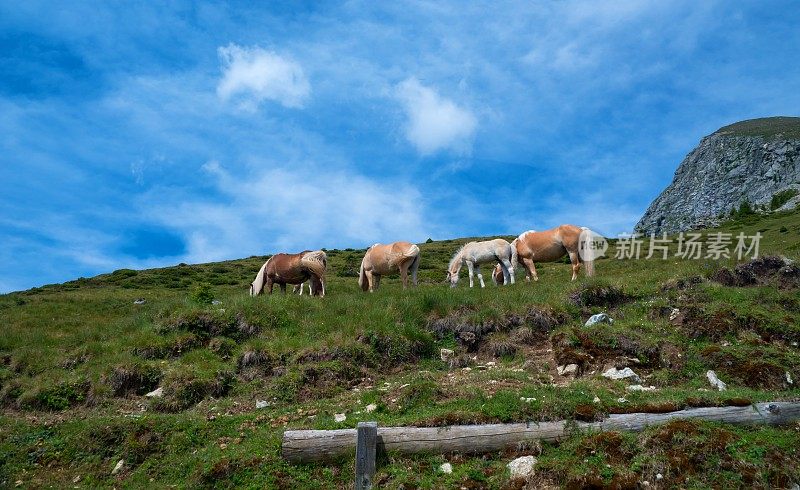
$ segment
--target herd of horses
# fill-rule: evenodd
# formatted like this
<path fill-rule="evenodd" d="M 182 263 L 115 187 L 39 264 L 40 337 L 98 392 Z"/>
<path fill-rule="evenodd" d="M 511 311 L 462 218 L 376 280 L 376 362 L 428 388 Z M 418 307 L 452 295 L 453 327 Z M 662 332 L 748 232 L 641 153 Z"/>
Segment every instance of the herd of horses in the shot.
<path fill-rule="evenodd" d="M 481 287 L 486 287 L 479 267 L 483 264 L 495 264 L 492 274 L 494 284 L 515 284 L 515 268 L 521 263 L 526 273 L 526 280 L 539 280 L 534 262 L 554 262 L 568 254 L 572 267 L 572 280 L 576 279 L 582 263 L 585 267 L 585 275 L 590 276 L 594 274 L 593 260 L 583 260 L 580 253 L 581 237 L 588 228 L 565 224 L 546 231 L 525 231 L 510 243 L 502 239 L 470 242 L 461 247 L 453 256 L 448 266 L 446 280 L 453 288 L 458 284 L 461 267 L 467 265 L 470 287 L 474 286 L 474 277 L 476 273 Z M 251 297 L 260 294 L 266 289 L 270 295 L 276 283 L 285 294 L 287 284 L 294 285 L 293 292 L 303 294 L 304 284 L 308 282 L 309 295 L 321 297 L 325 295 L 325 275 L 327 268 L 327 256 L 323 250 L 311 251 L 307 250 L 296 254 L 279 253 L 272 256 L 262 265 L 250 287 Z M 358 282 L 362 290 L 372 292 L 378 288 L 383 275 L 399 272 L 404 288 L 408 287 L 410 273 L 412 285 L 417 286 L 417 273 L 420 261 L 420 250 L 417 245 L 402 241 L 384 245 L 375 243 L 366 252 L 361 263 Z"/>

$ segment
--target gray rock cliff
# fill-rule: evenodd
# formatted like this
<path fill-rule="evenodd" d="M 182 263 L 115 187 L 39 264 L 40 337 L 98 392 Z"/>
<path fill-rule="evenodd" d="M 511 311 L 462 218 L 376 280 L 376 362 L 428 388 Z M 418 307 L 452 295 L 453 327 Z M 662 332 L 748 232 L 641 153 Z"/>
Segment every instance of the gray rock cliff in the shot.
<path fill-rule="evenodd" d="M 725 127 L 702 139 L 699 145 L 686 156 L 677 169 L 672 182 L 651 204 L 635 228 L 636 232 L 645 234 L 683 231 L 718 224 L 720 215 L 726 215 L 745 200 L 754 206 L 769 205 L 775 193 L 790 188 L 800 189 L 800 117 L 773 117 L 739 122 Z M 796 198 L 786 204 L 793 206 L 797 204 Z"/>

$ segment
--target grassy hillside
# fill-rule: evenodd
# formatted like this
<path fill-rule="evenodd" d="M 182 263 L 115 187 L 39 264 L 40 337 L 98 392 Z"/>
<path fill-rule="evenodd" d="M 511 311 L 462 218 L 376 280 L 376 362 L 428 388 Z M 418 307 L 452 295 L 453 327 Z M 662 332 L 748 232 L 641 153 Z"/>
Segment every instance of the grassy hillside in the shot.
<path fill-rule="evenodd" d="M 786 139 L 800 139 L 800 117 L 793 117 L 779 116 L 775 117 L 761 118 L 742 121 L 720 128 L 716 133 L 738 136 L 759 136 L 769 139 L 785 138 Z"/>
<path fill-rule="evenodd" d="M 248 298 L 247 286 L 266 257 L 139 271 L 127 270 L 1 296 L 0 377 L 0 486 L 159 487 L 170 486 L 351 487 L 353 458 L 333 465 L 288 465 L 278 456 L 284 428 L 352 428 L 359 420 L 377 420 L 380 425 L 445 425 L 458 423 L 598 419 L 609 413 L 800 399 L 800 302 L 795 268 L 775 273 L 764 263 L 736 273 L 734 260 L 600 260 L 595 278 L 571 282 L 567 263 L 540 264 L 539 283 L 469 290 L 464 279 L 456 290 L 443 285 L 445 263 L 465 239 L 423 243 L 419 288 L 403 291 L 396 277 L 383 280 L 381 290 L 369 295 L 358 290 L 355 276 L 364 250 L 329 250 L 328 296 L 322 299 L 279 294 Z M 657 486 L 783 486 L 800 481 L 800 428 L 735 428 L 711 423 L 681 422 L 635 434 L 575 434 L 560 443 L 482 457 L 444 456 L 401 457 L 392 455 L 380 465 L 378 479 L 384 488 L 512 488 L 504 465 L 517 454 L 539 455 L 535 485 L 634 487 L 645 480 Z M 760 252 L 800 259 L 800 211 L 728 222 L 721 231 L 763 235 Z M 633 368 L 654 391 L 633 392 L 599 374 L 612 366 Z M 711 368 L 730 386 L 725 392 L 711 391 L 704 375 Z M 583 322 L 595 312 L 608 312 L 616 322 L 584 328 Z M 557 366 L 577 364 L 577 377 L 559 375 Z M 440 360 L 441 347 L 457 351 L 452 363 Z M 165 390 L 162 399 L 141 396 L 159 386 Z M 453 464 L 453 474 L 441 474 L 437 467 L 447 460 Z M 200 304 L 206 291 L 220 303 Z M 121 458 L 125 465 L 113 476 L 112 469 Z M 346 413 L 345 422 L 334 422 L 335 413 Z M 269 407 L 256 409 L 256 401 L 268 401 Z"/>

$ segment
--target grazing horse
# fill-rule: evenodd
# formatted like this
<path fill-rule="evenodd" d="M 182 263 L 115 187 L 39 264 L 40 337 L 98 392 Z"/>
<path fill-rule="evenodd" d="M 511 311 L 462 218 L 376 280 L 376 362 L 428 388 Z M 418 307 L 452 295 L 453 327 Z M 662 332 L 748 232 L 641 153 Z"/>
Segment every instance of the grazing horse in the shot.
<path fill-rule="evenodd" d="M 466 263 L 469 273 L 470 287 L 473 287 L 473 274 L 476 269 L 481 288 L 486 287 L 480 270 L 480 264 L 492 262 L 497 262 L 502 271 L 503 277 L 503 284 L 514 284 L 514 269 L 511 262 L 512 254 L 512 248 L 508 242 L 502 239 L 495 239 L 490 241 L 470 242 L 461 247 L 452 258 L 448 267 L 447 278 L 452 287 L 456 287 L 459 277 L 459 272 L 462 266 Z"/>
<path fill-rule="evenodd" d="M 534 281 L 539 281 L 534 262 L 551 262 L 556 261 L 568 254 L 572 265 L 572 280 L 576 279 L 582 263 L 585 264 L 585 276 L 592 276 L 594 272 L 594 260 L 582 260 L 579 252 L 581 246 L 582 234 L 586 237 L 593 233 L 588 228 L 565 224 L 549 230 L 538 232 L 532 230 L 524 232 L 512 241 L 512 265 L 516 267 L 520 260 L 526 270 L 526 280 L 530 281 L 531 276 Z M 499 276 L 499 272 L 495 269 L 494 276 Z"/>
<path fill-rule="evenodd" d="M 363 291 L 373 292 L 379 287 L 381 276 L 399 270 L 402 280 L 404 290 L 408 285 L 408 272 L 411 271 L 413 285 L 417 287 L 417 272 L 419 265 L 420 251 L 417 245 L 402 241 L 385 245 L 381 244 L 375 244 L 370 247 L 362 260 L 358 282 Z"/>
<path fill-rule="evenodd" d="M 324 297 L 325 291 L 325 274 L 327 266 L 327 257 L 324 251 L 304 251 L 297 254 L 286 254 L 282 253 L 276 254 L 266 261 L 259 271 L 250 288 L 250 295 L 255 296 L 261 293 L 266 286 L 269 294 L 272 294 L 274 284 L 278 284 L 283 292 L 286 293 L 286 284 L 298 284 L 302 287 L 305 281 L 310 280 L 310 295 Z"/>

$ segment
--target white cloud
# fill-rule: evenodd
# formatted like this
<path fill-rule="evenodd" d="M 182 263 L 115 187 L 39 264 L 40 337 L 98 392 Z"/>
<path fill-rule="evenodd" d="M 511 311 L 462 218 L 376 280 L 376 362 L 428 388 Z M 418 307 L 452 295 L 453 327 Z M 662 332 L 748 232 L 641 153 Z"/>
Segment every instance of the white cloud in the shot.
<path fill-rule="evenodd" d="M 148 216 L 181 233 L 187 242 L 186 262 L 203 262 L 280 251 L 296 251 L 308 248 L 366 246 L 375 242 L 400 240 L 419 241 L 425 238 L 431 225 L 424 217 L 424 200 L 419 190 L 399 182 L 377 182 L 349 171 L 335 171 L 299 166 L 289 169 L 271 169 L 250 178 L 234 176 L 217 161 L 211 161 L 202 166 L 220 194 L 214 198 L 191 197 L 155 190 L 143 200 Z M 171 196 L 159 201 L 157 196 Z"/>
<path fill-rule="evenodd" d="M 433 89 L 423 86 L 417 79 L 412 77 L 397 85 L 397 96 L 403 103 L 408 119 L 405 130 L 407 139 L 413 144 L 422 155 L 429 155 L 445 149 L 453 150 L 459 153 L 468 153 L 477 125 L 477 119 L 470 111 L 441 96 Z"/>
<path fill-rule="evenodd" d="M 256 47 L 249 48 L 231 44 L 217 49 L 222 65 L 223 75 L 217 87 L 217 95 L 224 100 L 238 98 L 241 107 L 247 110 L 255 110 L 262 101 L 269 100 L 277 102 L 286 107 L 297 108 L 302 107 L 310 94 L 311 88 L 301 66 L 296 62 L 272 52 Z"/>

